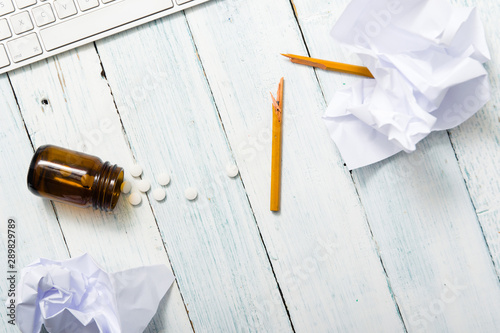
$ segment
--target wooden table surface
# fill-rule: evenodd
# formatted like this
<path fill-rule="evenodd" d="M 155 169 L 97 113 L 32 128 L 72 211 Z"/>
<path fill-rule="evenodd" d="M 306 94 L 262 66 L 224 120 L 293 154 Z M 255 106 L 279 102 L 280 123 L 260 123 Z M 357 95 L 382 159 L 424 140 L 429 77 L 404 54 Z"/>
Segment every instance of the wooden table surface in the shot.
<path fill-rule="evenodd" d="M 105 270 L 115 271 L 159 262 L 170 266 L 177 279 L 145 332 L 500 332 L 500 131 L 499 92 L 500 8 L 498 0 L 454 0 L 457 5 L 477 5 L 485 27 L 493 59 L 487 64 L 493 89 L 492 102 L 459 128 L 430 135 L 413 154 L 399 154 L 379 164 L 348 172 L 320 117 L 336 90 L 360 78 L 293 65 L 279 53 L 309 54 L 314 57 L 354 63 L 360 63 L 331 40 L 329 32 L 348 0 L 213 0 L 208 3 L 35 64 L 0 77 L 0 214 L 2 222 L 1 260 L 7 262 L 6 220 L 13 216 L 17 223 L 18 269 L 40 257 L 63 259 L 89 252 Z M 155 176 L 166 170 L 172 175 L 165 202 L 157 203 L 148 192 L 136 209 L 122 199 L 114 213 L 104 213 L 43 200 L 29 193 L 26 186 L 27 168 L 35 148 L 48 143 L 84 151 L 128 168 L 136 162 L 144 167 L 143 177 L 158 187 Z M 269 212 L 272 113 L 269 92 L 275 92 L 282 75 L 285 79 L 282 197 L 281 214 Z M 187 202 L 183 191 L 191 185 L 199 189 L 198 200 Z M 235 179 L 226 176 L 226 164 L 236 162 L 241 174 Z M 16 332 L 1 310 L 0 332 Z M 7 280 L 0 277 L 2 301 L 6 301 Z"/>

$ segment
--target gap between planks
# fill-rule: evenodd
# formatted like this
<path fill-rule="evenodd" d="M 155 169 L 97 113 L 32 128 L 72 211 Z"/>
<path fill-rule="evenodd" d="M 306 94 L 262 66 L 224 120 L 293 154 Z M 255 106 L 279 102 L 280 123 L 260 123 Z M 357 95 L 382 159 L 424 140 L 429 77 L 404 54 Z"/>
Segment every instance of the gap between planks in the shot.
<path fill-rule="evenodd" d="M 264 240 L 253 208 L 245 185 L 242 176 L 240 176 L 240 181 L 245 191 L 245 195 L 250 209 L 252 213 L 253 219 L 259 234 L 260 239 L 266 254 L 267 259 L 271 269 L 273 277 L 275 281 L 283 304 L 293 332 L 296 333 L 294 326 L 286 301 L 283 294 L 282 289 L 279 283 L 276 275 L 275 270 L 270 257 Z M 205 80 L 207 84 L 212 102 L 216 110 L 219 121 L 222 127 L 224 136 L 227 144 L 232 156 L 236 164 L 236 159 L 234 159 L 234 152 L 232 147 L 223 122 L 219 109 L 218 105 L 216 101 L 210 81 L 206 73 L 205 68 L 203 62 L 199 56 L 197 58 L 203 72 Z M 191 30 L 190 25 L 184 10 L 182 11 L 188 30 L 189 35 L 198 56 L 198 47 Z"/>
<path fill-rule="evenodd" d="M 131 155 L 133 159 L 137 162 L 136 158 L 134 154 L 128 134 L 123 123 L 121 115 L 116 102 L 114 94 L 107 78 L 106 71 L 102 62 L 97 45 L 93 41 L 93 45 L 97 55 L 102 70 L 101 74 L 103 79 L 105 80 L 109 90 L 111 97 L 113 101 L 114 107 L 120 121 L 121 127 L 129 149 Z M 148 193 L 145 193 L 146 197 L 148 201 L 149 208 L 152 214 L 156 224 L 157 230 L 162 240 L 162 244 L 168 260 L 171 269 L 174 276 L 176 276 L 174 267 L 171 260 L 165 245 L 165 241 L 162 235 L 155 212 L 152 206 L 150 197 Z M 179 285 L 179 293 L 182 300 L 183 304 L 193 332 L 195 332 L 194 326 L 192 321 L 183 296 L 181 289 Z"/>
<path fill-rule="evenodd" d="M 358 198 L 358 201 L 363 213 L 368 229 L 369 229 L 371 238 L 374 244 L 375 249 L 384 273 L 390 294 L 391 298 L 392 298 L 396 308 L 397 313 L 403 325 L 403 327 L 406 333 L 408 332 L 407 325 L 402 315 L 400 306 L 394 294 L 391 282 L 386 269 L 386 266 L 383 260 L 376 240 L 373 233 L 372 228 L 368 220 L 365 207 L 360 198 L 358 185 L 355 181 L 351 170 L 349 173 Z M 304 35 L 302 27 L 301 27 L 297 9 L 293 2 L 293 0 L 289 0 L 290 5 L 291 5 L 298 29 L 299 29 L 303 43 L 306 49 L 308 56 L 311 57 L 311 54 Z M 317 69 L 313 68 L 318 87 L 325 102 L 325 105 L 328 105 L 324 91 L 323 87 L 317 73 Z"/>
<path fill-rule="evenodd" d="M 447 129 L 447 136 L 452 148 L 462 176 L 468 196 L 476 216 L 476 220 L 482 233 L 482 237 L 485 243 L 488 253 L 496 274 L 499 282 L 500 282 L 500 270 L 498 269 L 492 254 L 492 252 L 488 242 L 481 222 L 480 223 L 479 215 L 485 212 L 478 212 L 474 203 L 470 189 L 463 171 L 465 168 L 461 162 L 459 157 L 457 153 L 455 144 L 453 141 L 451 132 Z"/>
<path fill-rule="evenodd" d="M 458 166 L 461 172 L 463 182 L 464 182 L 468 198 L 472 205 L 476 221 L 482 234 L 482 238 L 484 242 L 497 277 L 500 283 L 500 274 L 492 254 L 492 252 L 486 237 L 483 227 L 479 218 L 479 214 L 475 206 L 470 187 L 463 173 L 464 168 L 457 153 L 457 150 L 452 137 L 450 130 L 447 130 L 447 136 L 455 157 Z M 376 246 L 377 255 L 378 255 L 386 276 L 389 289 L 392 297 L 397 307 L 397 311 L 403 323 L 405 329 L 407 332 L 407 326 L 402 316 L 399 305 L 395 297 L 385 265 L 380 254 L 379 247 Z M 359 201 L 365 216 L 367 225 L 370 231 L 372 238 L 377 246 L 377 242 L 373 235 L 372 228 L 368 220 L 365 208 L 361 200 L 359 193 L 359 187 L 352 175 L 352 171 L 350 171 L 351 177 L 354 184 Z M 311 57 L 310 51 L 305 38 L 298 16 L 298 12 L 293 0 L 289 0 L 291 7 L 292 5 L 293 12 L 308 54 Z M 321 91 L 321 93 L 327 104 L 328 104 L 324 93 L 324 89 L 319 78 L 317 68 L 313 68 L 318 85 Z"/>
<path fill-rule="evenodd" d="M 9 82 L 16 105 L 22 122 L 23 122 L 23 126 L 25 130 L 26 135 L 31 145 L 33 154 L 35 153 L 35 148 L 28 129 L 20 106 L 18 100 L 16 93 L 12 84 L 12 82 L 9 74 L 7 72 L 6 76 Z M 71 259 L 71 253 L 65 236 L 63 231 L 57 211 L 53 202 L 51 200 L 51 206 L 52 208 L 60 230 L 68 255 Z"/>

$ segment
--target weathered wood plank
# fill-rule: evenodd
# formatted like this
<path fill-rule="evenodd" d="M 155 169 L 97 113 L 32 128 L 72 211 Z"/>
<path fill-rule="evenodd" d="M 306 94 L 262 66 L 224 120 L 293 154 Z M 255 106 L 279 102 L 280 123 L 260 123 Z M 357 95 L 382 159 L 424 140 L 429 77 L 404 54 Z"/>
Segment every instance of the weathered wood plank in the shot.
<path fill-rule="evenodd" d="M 26 176 L 33 151 L 14 97 L 7 75 L 1 75 L 0 80 L 0 99 L 2 103 L 0 114 L 0 189 L 0 203 L 1 239 L 0 254 L 2 262 L 2 277 L 0 284 L 0 292 L 2 304 L 7 300 L 10 284 L 7 280 L 7 270 L 11 270 L 7 265 L 8 244 L 7 239 L 7 220 L 12 217 L 16 222 L 16 269 L 18 273 L 24 267 L 41 256 L 49 257 L 56 256 L 60 258 L 68 258 L 68 252 L 52 206 L 49 202 L 40 201 L 29 192 L 26 185 Z M 10 318 L 6 317 L 5 306 L 0 313 L 0 332 L 19 332 L 18 328 L 7 323 Z"/>
<path fill-rule="evenodd" d="M 98 43 L 98 49 L 135 156 L 144 164 L 146 178 L 153 179 L 155 175 L 165 169 L 172 172 L 172 182 L 168 189 L 168 197 L 165 203 L 151 202 L 195 330 L 199 332 L 234 332 L 238 331 L 291 332 L 290 322 L 283 304 L 243 186 L 239 178 L 233 179 L 226 176 L 226 163 L 234 161 L 194 47 L 184 15 L 179 14 Z M 260 304 L 266 300 L 275 304 L 275 311 L 263 313 L 256 317 L 254 303 Z M 189 203 L 184 196 L 184 191 L 189 185 L 199 189 L 198 200 Z"/>
<path fill-rule="evenodd" d="M 289 1 L 213 1 L 203 6 L 187 11 L 187 18 L 228 137 L 238 163 L 247 192 L 296 332 L 365 332 L 369 331 L 400 332 L 404 329 L 393 300 L 373 241 L 351 179 L 330 139 L 321 119 L 325 104 L 313 72 L 308 69 L 288 63 L 278 53 L 287 51 L 304 52 L 305 48 Z M 275 91 L 281 76 L 285 76 L 282 207 L 280 214 L 272 214 L 269 210 L 269 181 L 271 161 L 271 100 L 268 92 Z M 257 310 L 273 311 L 272 301 L 256 305 Z"/>
<path fill-rule="evenodd" d="M 156 217 L 196 331 L 291 331 L 283 306 L 254 223 L 258 224 L 296 331 L 403 331 L 377 252 L 378 247 L 409 332 L 471 331 L 498 332 L 499 325 L 495 310 L 499 307 L 498 276 L 500 269 L 498 141 L 498 28 L 495 22 L 499 9 L 493 0 L 471 1 L 479 4 L 487 29 L 494 60 L 488 65 L 494 87 L 494 100 L 474 118 L 450 133 L 459 164 L 444 133 L 436 134 L 425 141 L 414 155 L 399 155 L 390 160 L 353 173 L 371 225 L 368 226 L 349 175 L 319 119 L 327 103 L 337 88 L 358 78 L 319 71 L 320 91 L 313 70 L 286 63 L 279 52 L 306 53 L 287 1 L 217 1 L 189 11 L 187 15 L 224 127 L 221 126 L 181 14 L 98 44 L 121 114 L 116 113 L 106 80 L 100 78 L 100 65 L 92 47 L 86 47 L 13 74 L 13 81 L 31 138 L 36 146 L 50 142 L 88 151 L 128 167 L 135 156 L 145 167 L 145 177 L 153 180 L 155 174 L 166 169 L 174 173 L 166 203 L 145 202 L 136 210 L 121 202 L 117 216 L 86 211 L 56 205 L 72 256 L 88 250 L 108 269 L 115 270 L 150 263 L 169 263 L 155 221 Z M 19 230 L 21 266 L 40 256 L 65 258 L 67 254 L 52 206 L 24 191 L 4 191 L 0 195 L 0 216 L 4 221 L 11 211 L 30 228 Z M 6 76 L 0 77 L 0 98 L 3 102 L 0 117 L 0 188 L 25 187 L 26 168 L 33 153 Z M 330 41 L 329 30 L 347 2 L 294 0 L 299 21 L 312 56 L 350 62 L 357 62 Z M 285 74 L 286 102 L 284 168 L 283 213 L 271 216 L 268 211 L 271 117 L 268 91 L 275 91 L 279 78 Z M 150 327 L 149 332 L 192 331 L 176 286 Z M 242 182 L 224 176 L 225 164 L 237 160 L 253 211 L 249 208 Z M 191 184 L 200 188 L 200 199 L 190 204 L 183 197 L 183 190 Z M 468 188 L 482 229 L 480 229 L 467 192 Z M 41 107 L 40 100 L 47 97 L 49 105 Z M 122 136 L 121 119 L 125 123 L 126 137 Z M 481 230 L 490 248 L 488 254 Z M 496 262 L 496 275 L 490 257 Z M 152 60 L 152 53 L 162 55 Z M 5 296 L 4 281 L 0 291 Z"/>
<path fill-rule="evenodd" d="M 412 155 L 400 154 L 384 162 L 354 171 L 353 175 L 374 236 L 376 240 L 394 292 L 409 332 L 479 331 L 484 332 L 498 332 L 500 325 L 497 309 L 500 305 L 500 289 L 487 248 L 454 154 L 446 133 L 439 133 L 431 136 L 420 145 L 418 151 Z M 356 60 L 342 52 L 339 46 L 329 40 L 327 23 L 332 26 L 335 19 L 342 11 L 347 1 L 340 1 L 333 4 L 323 0 L 311 1 L 295 0 L 299 20 L 312 56 L 355 63 Z M 356 78 L 319 71 L 318 76 L 325 96 L 328 102 L 335 91 L 345 83 Z"/>
<path fill-rule="evenodd" d="M 125 167 L 133 164 L 133 157 L 123 133 L 120 121 L 106 80 L 101 77 L 101 66 L 93 44 L 87 46 L 13 72 L 11 79 L 31 140 L 35 146 L 50 143 L 84 151 L 96 155 Z M 163 263 L 170 265 L 154 217 L 149 206 L 145 204 L 135 210 L 122 199 L 114 213 L 103 213 L 89 209 L 80 209 L 56 202 L 55 207 L 70 251 L 73 256 L 88 251 L 106 270 L 113 271 L 149 264 Z M 174 285 L 169 297 L 162 305 L 162 315 L 156 317 L 153 326 L 170 331 L 188 332 L 192 330 L 178 287 Z M 48 105 L 42 105 L 42 99 L 48 100 Z"/>
<path fill-rule="evenodd" d="M 441 332 L 467 331 L 496 332 L 500 329 L 500 320 L 497 310 L 500 306 L 500 290 L 497 278 L 480 228 L 447 136 L 446 132 L 434 134 L 424 141 L 417 152 L 412 155 L 401 154 L 385 162 L 354 172 L 362 202 L 366 208 L 368 217 L 376 240 L 379 245 L 394 292 L 400 303 L 402 313 L 410 331 Z"/>
<path fill-rule="evenodd" d="M 500 171 L 499 167 L 500 161 L 500 113 L 499 109 L 500 99 L 500 62 L 498 56 L 500 52 L 500 28 L 497 22 L 497 18 L 500 13 L 500 7 L 497 1 L 491 0 L 483 0 L 479 1 L 466 1 L 470 5 L 477 5 L 486 31 L 487 39 L 492 56 L 491 60 L 487 64 L 492 90 L 492 100 L 476 115 L 459 127 L 450 131 L 451 137 L 463 176 L 465 180 L 480 222 L 493 259 L 495 263 L 497 274 L 500 278 Z M 463 0 L 454 2 L 463 3 Z"/>
<path fill-rule="evenodd" d="M 195 331 L 216 332 L 252 331 L 263 322 L 260 331 L 283 332 L 292 330 L 273 275 L 241 181 L 225 176 L 225 165 L 234 159 L 229 148 L 191 39 L 185 18 L 180 14 L 97 44 L 98 48 L 135 156 L 144 162 L 147 177 L 151 178 L 163 169 L 171 170 L 173 176 L 166 203 L 151 203 L 178 279 Z M 277 305 L 274 313 L 266 313 L 261 317 L 254 317 L 254 304 L 269 300 Z M 199 188 L 199 198 L 194 202 L 186 201 L 183 191 L 190 186 Z"/>

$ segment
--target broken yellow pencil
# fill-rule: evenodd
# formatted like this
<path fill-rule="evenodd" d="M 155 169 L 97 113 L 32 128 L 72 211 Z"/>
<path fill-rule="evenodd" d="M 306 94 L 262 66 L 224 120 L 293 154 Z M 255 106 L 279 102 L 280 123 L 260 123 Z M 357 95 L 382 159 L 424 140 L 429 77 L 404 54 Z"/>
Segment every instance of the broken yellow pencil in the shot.
<path fill-rule="evenodd" d="M 335 71 L 349 74 L 353 74 L 367 77 L 374 78 L 368 68 L 361 66 L 347 64 L 330 61 L 312 58 L 301 56 L 289 54 L 281 54 L 284 56 L 289 58 L 294 63 L 315 67 L 325 70 Z"/>
<path fill-rule="evenodd" d="M 282 138 L 283 101 L 283 96 L 284 78 L 281 78 L 279 85 L 276 100 L 271 94 L 273 102 L 273 118 L 272 141 L 272 159 L 271 182 L 270 211 L 280 211 L 281 171 Z"/>

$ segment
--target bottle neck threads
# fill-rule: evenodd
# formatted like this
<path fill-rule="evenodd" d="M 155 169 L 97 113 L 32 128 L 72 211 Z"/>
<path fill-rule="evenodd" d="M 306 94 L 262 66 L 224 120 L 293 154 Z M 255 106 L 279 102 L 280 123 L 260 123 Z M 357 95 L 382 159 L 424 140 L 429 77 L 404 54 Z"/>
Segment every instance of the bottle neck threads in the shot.
<path fill-rule="evenodd" d="M 99 209 L 106 212 L 112 211 L 115 207 L 119 198 L 124 177 L 124 172 L 122 168 L 116 165 L 113 165 L 108 162 L 105 162 L 100 170 L 96 175 L 94 179 L 94 183 L 92 187 L 92 205 L 94 209 Z"/>

